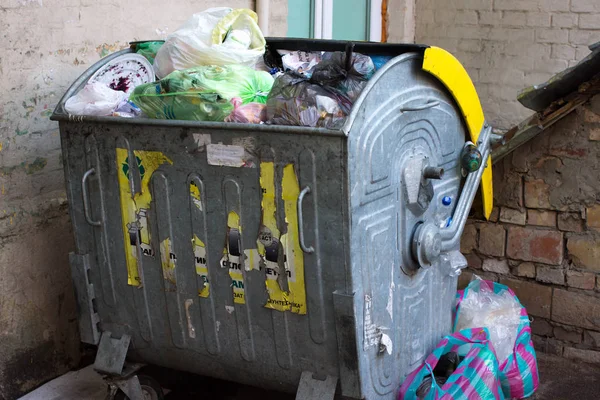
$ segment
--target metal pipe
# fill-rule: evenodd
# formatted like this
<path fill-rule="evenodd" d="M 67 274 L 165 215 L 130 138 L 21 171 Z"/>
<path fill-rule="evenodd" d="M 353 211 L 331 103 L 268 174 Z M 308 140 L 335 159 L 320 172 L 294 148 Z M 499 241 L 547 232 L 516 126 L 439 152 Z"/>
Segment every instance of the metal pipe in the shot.
<path fill-rule="evenodd" d="M 258 15 L 258 24 L 264 36 L 269 36 L 269 24 L 270 4 L 270 0 L 256 0 L 256 12 Z"/>
<path fill-rule="evenodd" d="M 438 180 L 443 178 L 444 173 L 444 169 L 439 167 L 435 167 L 427 166 L 423 171 L 423 177 L 427 179 L 436 179 Z"/>

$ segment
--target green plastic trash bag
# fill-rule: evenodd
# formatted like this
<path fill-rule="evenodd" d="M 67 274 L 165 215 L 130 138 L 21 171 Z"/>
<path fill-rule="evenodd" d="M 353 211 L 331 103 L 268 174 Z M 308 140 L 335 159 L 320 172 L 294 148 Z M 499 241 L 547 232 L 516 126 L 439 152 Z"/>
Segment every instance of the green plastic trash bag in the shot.
<path fill-rule="evenodd" d="M 223 121 L 233 110 L 233 106 L 230 100 L 239 96 L 244 104 L 252 102 L 265 103 L 269 92 L 273 84 L 273 79 L 268 73 L 237 65 L 227 66 L 203 66 L 181 71 L 175 71 L 163 79 L 155 83 L 138 86 L 131 95 L 130 100 L 140 108 L 149 118 L 212 121 Z"/>
<path fill-rule="evenodd" d="M 158 51 L 164 43 L 163 41 L 155 41 L 153 42 L 148 42 L 138 43 L 136 46 L 136 53 L 141 55 L 145 57 L 150 63 L 154 63 L 155 56 Z"/>

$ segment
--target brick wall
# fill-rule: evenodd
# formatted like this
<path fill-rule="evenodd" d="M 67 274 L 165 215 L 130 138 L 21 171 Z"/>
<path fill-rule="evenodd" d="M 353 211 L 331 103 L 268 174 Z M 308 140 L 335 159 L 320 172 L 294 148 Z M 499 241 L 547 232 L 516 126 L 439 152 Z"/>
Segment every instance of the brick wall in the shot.
<path fill-rule="evenodd" d="M 599 95 L 593 101 L 569 116 L 547 131 L 494 166 L 494 179 L 495 207 L 490 223 L 474 218 L 466 228 L 460 245 L 469 262 L 469 269 L 459 278 L 462 287 L 470 280 L 472 273 L 507 285 L 515 291 L 533 319 L 532 328 L 537 349 L 573 359 L 600 364 L 600 103 Z"/>
<path fill-rule="evenodd" d="M 440 46 L 455 54 L 468 70 L 477 87 L 487 118 L 495 127 L 507 129 L 532 113 L 515 101 L 519 89 L 542 82 L 581 59 L 588 53 L 588 45 L 600 40 L 600 0 L 417 0 L 416 5 L 416 42 Z"/>

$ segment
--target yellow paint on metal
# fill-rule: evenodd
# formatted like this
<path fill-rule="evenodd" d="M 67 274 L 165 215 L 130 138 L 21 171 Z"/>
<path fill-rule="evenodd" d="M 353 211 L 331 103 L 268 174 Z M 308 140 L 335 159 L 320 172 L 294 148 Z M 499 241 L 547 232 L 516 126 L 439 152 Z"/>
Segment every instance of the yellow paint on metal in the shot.
<path fill-rule="evenodd" d="M 210 291 L 208 275 L 208 270 L 206 260 L 206 251 L 204 242 L 194 235 L 193 239 L 193 243 L 195 263 L 195 267 L 197 275 L 199 275 L 204 283 L 202 290 L 198 291 L 198 295 L 204 298 L 208 298 L 210 294 Z"/>
<path fill-rule="evenodd" d="M 176 256 L 173 251 L 173 247 L 170 239 L 168 237 L 162 241 L 160 245 L 161 263 L 163 274 L 163 279 L 172 283 L 172 284 L 176 284 L 175 267 L 176 269 Z"/>
<path fill-rule="evenodd" d="M 471 141 L 476 142 L 483 128 L 485 120 L 481 104 L 474 85 L 468 74 L 462 65 L 452 54 L 438 47 L 430 47 L 425 50 L 423 65 L 423 69 L 438 78 L 446 87 L 450 92 L 456 101 L 461 111 L 470 135 Z M 489 219 L 493 206 L 492 165 L 491 156 L 487 161 L 482 178 L 481 184 L 484 213 L 485 217 Z"/>
<path fill-rule="evenodd" d="M 130 182 L 130 169 L 133 164 L 128 158 L 128 149 L 116 148 L 117 170 L 120 194 L 121 211 L 128 276 L 128 285 L 139 286 L 141 282 L 138 269 L 138 256 L 153 256 L 154 252 L 151 246 L 151 239 L 148 224 L 150 206 L 152 199 L 149 187 L 150 178 L 160 165 L 167 163 L 173 164 L 162 152 L 146 151 L 134 151 L 141 179 L 141 185 L 140 192 L 132 193 Z"/>
<path fill-rule="evenodd" d="M 299 245 L 297 210 L 297 201 L 299 193 L 299 184 L 292 164 L 286 165 L 283 170 L 282 189 L 282 197 L 284 201 L 284 209 L 288 232 L 282 235 L 277 226 L 275 187 L 275 167 L 273 162 L 261 162 L 260 183 L 262 191 L 262 224 L 257 243 L 258 251 L 263 260 L 266 276 L 266 285 L 269 297 L 264 307 L 280 311 L 289 311 L 303 315 L 307 313 L 305 284 L 304 277 L 304 260 L 302 251 Z M 280 256 L 277 261 L 268 259 L 266 255 L 268 246 L 277 246 L 278 252 L 283 251 L 283 263 L 279 264 Z M 288 284 L 288 291 L 282 290 L 279 283 L 280 274 L 284 274 Z"/>

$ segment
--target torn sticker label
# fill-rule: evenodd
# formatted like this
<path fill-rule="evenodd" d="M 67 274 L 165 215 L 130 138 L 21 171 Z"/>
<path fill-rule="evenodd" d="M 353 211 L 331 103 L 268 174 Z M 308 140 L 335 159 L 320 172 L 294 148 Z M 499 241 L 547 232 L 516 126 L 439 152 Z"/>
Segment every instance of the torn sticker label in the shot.
<path fill-rule="evenodd" d="M 217 166 L 240 167 L 245 166 L 245 149 L 241 146 L 217 144 L 207 144 L 207 158 L 208 164 Z"/>

